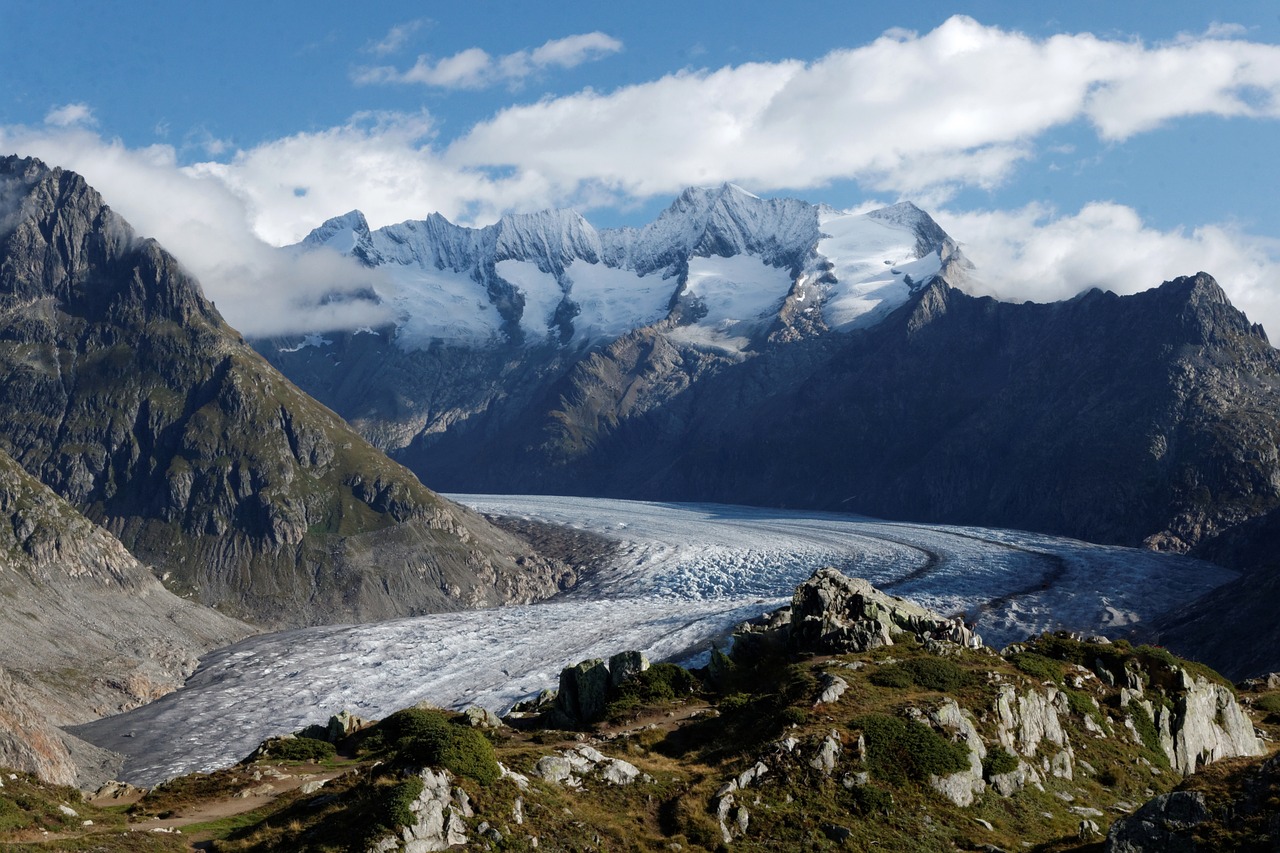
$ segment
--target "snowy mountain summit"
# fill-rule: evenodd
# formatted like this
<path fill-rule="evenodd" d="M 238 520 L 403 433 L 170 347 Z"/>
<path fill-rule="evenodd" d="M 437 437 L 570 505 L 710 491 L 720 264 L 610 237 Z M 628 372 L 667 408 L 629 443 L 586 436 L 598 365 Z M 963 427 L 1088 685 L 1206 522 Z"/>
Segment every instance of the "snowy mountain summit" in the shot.
<path fill-rule="evenodd" d="M 329 220 L 309 234 L 294 250 L 333 249 L 387 274 L 379 296 L 395 308 L 397 345 L 404 350 L 424 349 L 435 342 L 460 346 L 557 344 L 578 347 L 611 340 L 641 327 L 664 323 L 669 336 L 693 345 L 740 351 L 782 324 L 820 331 L 843 331 L 873 324 L 948 267 L 967 266 L 954 243 L 925 212 L 908 202 L 856 215 L 791 199 L 761 199 L 730 183 L 716 188 L 687 188 L 656 220 L 640 228 L 596 229 L 575 211 L 565 209 L 503 216 L 497 223 L 480 229 L 457 226 L 438 214 L 373 230 L 358 210 Z"/>

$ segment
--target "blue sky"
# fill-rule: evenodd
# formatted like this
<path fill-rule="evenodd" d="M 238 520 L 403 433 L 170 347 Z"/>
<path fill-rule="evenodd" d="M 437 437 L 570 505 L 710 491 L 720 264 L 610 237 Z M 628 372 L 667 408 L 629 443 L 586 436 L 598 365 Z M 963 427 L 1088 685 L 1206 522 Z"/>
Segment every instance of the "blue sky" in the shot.
<path fill-rule="evenodd" d="M 232 321 L 251 328 L 265 313 L 238 308 L 265 275 L 286 291 L 291 277 L 257 245 L 290 243 L 330 216 L 360 207 L 375 226 L 440 211 L 455 221 L 482 225 L 504 212 L 573 205 L 600 226 L 645 222 L 685 185 L 734 181 L 761 195 L 791 195 L 848 208 L 912 198 L 931 211 L 976 261 L 985 291 L 1006 298 L 1062 299 L 1095 284 L 1128 293 L 1203 268 L 1216 275 L 1238 305 L 1280 333 L 1280 168 L 1280 9 L 1274 2 L 1202 3 L 771 3 L 385 2 L 358 8 L 349 3 L 0 2 L 0 150 L 34 155 L 82 172 L 143 232 L 156 235 L 196 271 Z"/>

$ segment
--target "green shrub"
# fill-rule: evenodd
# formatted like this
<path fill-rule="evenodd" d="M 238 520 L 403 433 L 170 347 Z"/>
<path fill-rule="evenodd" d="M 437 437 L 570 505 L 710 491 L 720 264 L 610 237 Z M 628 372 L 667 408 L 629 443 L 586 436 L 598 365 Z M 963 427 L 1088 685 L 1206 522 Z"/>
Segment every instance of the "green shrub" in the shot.
<path fill-rule="evenodd" d="M 1064 668 L 1061 662 L 1034 652 L 1020 652 L 1013 655 L 1008 659 L 1014 666 L 1024 673 L 1042 681 L 1052 681 L 1056 683 L 1061 683 L 1064 676 Z"/>
<path fill-rule="evenodd" d="M 994 776 L 1012 772 L 1017 769 L 1019 762 L 1015 756 L 1001 746 L 997 745 L 988 750 L 987 755 L 983 762 L 984 775 L 988 778 Z"/>
<path fill-rule="evenodd" d="M 1255 701 L 1255 707 L 1266 713 L 1274 715 L 1280 715 L 1280 693 L 1274 693 L 1261 697 Z"/>
<path fill-rule="evenodd" d="M 922 657 L 879 667 L 868 680 L 879 686 L 903 689 L 914 685 L 927 690 L 952 693 L 959 691 L 974 682 L 971 674 L 951 660 L 939 657 Z"/>
<path fill-rule="evenodd" d="M 493 744 L 476 729 L 451 722 L 443 711 L 415 708 L 396 712 L 377 724 L 366 744 L 366 748 L 387 753 L 403 762 L 418 766 L 443 767 L 458 775 L 469 777 L 487 786 L 500 778 Z"/>
<path fill-rule="evenodd" d="M 850 792 L 854 812 L 862 815 L 887 814 L 892 810 L 894 803 L 892 793 L 885 789 L 875 785 L 867 785 L 854 787 Z"/>
<path fill-rule="evenodd" d="M 1089 694 L 1083 691 L 1069 688 L 1063 689 L 1067 696 L 1071 710 L 1075 714 L 1082 717 L 1090 717 L 1100 724 L 1104 721 L 1102 713 L 1095 705 Z"/>
<path fill-rule="evenodd" d="M 273 741 L 264 753 L 265 757 L 279 760 L 319 762 L 334 758 L 336 754 L 335 746 L 329 742 L 308 737 L 298 737 L 294 738 L 283 738 Z"/>
<path fill-rule="evenodd" d="M 410 806 L 424 791 L 424 782 L 420 776 L 411 775 L 394 785 L 384 799 L 376 822 L 379 828 L 394 831 L 400 828 L 413 825 L 415 821 Z"/>
<path fill-rule="evenodd" d="M 741 693 L 734 693 L 725 696 L 720 700 L 717 706 L 721 713 L 726 715 L 735 714 L 741 711 L 752 703 L 752 698 L 749 694 Z"/>
<path fill-rule="evenodd" d="M 883 687 L 901 689 L 909 688 L 913 685 L 914 681 L 910 672 L 900 664 L 889 664 L 880 667 L 869 676 L 869 681 L 873 684 Z"/>
<path fill-rule="evenodd" d="M 805 709 L 794 706 L 788 706 L 779 713 L 779 721 L 785 726 L 795 725 L 800 726 L 808 722 L 809 714 Z"/>
<path fill-rule="evenodd" d="M 633 716 L 645 706 L 667 702 L 696 693 L 701 687 L 700 680 L 686 669 L 670 663 L 659 663 L 625 681 L 616 688 L 604 714 L 606 720 L 616 723 Z"/>
<path fill-rule="evenodd" d="M 948 775 L 968 768 L 968 746 L 948 740 L 921 722 L 880 714 L 869 714 L 855 719 L 849 724 L 852 729 L 861 730 L 866 739 L 868 768 L 878 779 L 895 784 L 901 784 L 908 780 L 924 781 L 931 775 Z"/>

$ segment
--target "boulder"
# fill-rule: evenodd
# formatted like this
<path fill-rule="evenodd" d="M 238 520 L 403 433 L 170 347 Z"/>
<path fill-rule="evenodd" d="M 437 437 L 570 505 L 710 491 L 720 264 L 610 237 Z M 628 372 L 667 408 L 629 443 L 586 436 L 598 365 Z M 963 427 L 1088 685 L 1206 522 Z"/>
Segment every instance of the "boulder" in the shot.
<path fill-rule="evenodd" d="M 558 690 L 552 712 L 558 720 L 572 726 L 581 726 L 601 719 L 607 701 L 610 682 L 610 671 L 601 659 L 590 659 L 566 668 L 561 672 Z"/>
<path fill-rule="evenodd" d="M 1107 836 L 1105 853 L 1188 853 L 1198 849 L 1190 833 L 1193 828 L 1211 818 L 1202 792 L 1179 791 L 1157 796 L 1145 804 L 1136 812 L 1113 823 Z"/>
<path fill-rule="evenodd" d="M 981 637 L 965 626 L 962 618 L 950 619 L 900 598 L 879 591 L 864 579 L 847 577 L 835 568 L 822 568 L 797 588 L 791 605 L 789 643 L 793 651 L 832 654 L 854 653 L 892 644 L 898 636 L 913 635 L 922 642 L 928 640 L 945 641 L 976 648 L 982 645 Z"/>
<path fill-rule="evenodd" d="M 477 706 L 473 706 L 466 709 L 463 713 L 469 725 L 476 728 L 485 728 L 489 729 L 500 728 L 503 724 L 501 718 L 491 710 Z"/>
<path fill-rule="evenodd" d="M 631 678 L 649 669 L 650 663 L 646 656 L 641 651 L 626 651 L 614 655 L 609 658 L 608 667 L 610 674 L 610 686 L 615 689 Z"/>

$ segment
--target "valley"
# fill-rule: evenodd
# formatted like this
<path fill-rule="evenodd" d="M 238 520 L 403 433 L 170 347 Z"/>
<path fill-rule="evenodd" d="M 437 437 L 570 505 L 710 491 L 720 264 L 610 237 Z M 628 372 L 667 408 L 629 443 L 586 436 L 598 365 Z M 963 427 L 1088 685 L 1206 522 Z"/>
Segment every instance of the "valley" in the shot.
<path fill-rule="evenodd" d="M 454 500 L 484 514 L 519 517 L 576 528 L 618 541 L 613 557 L 574 589 L 545 602 L 348 626 L 319 627 L 255 637 L 208 655 L 183 688 L 135 711 L 74 728 L 76 736 L 127 756 L 121 779 L 146 786 L 183 773 L 212 770 L 240 759 L 267 737 L 295 731 L 344 710 L 365 718 L 378 718 L 421 701 L 454 710 L 477 704 L 502 714 L 516 701 L 555 687 L 559 670 L 577 661 L 637 648 L 654 659 L 704 665 L 713 642 L 725 647 L 735 625 L 788 602 L 794 587 L 819 568 L 830 565 L 945 614 L 965 614 L 994 648 L 1043 631 L 1064 629 L 1123 636 L 1167 610 L 1231 580 L 1236 573 L 1189 558 L 1003 530 L 892 523 L 843 515 L 706 504 L 660 504 L 585 498 L 453 495 Z"/>

